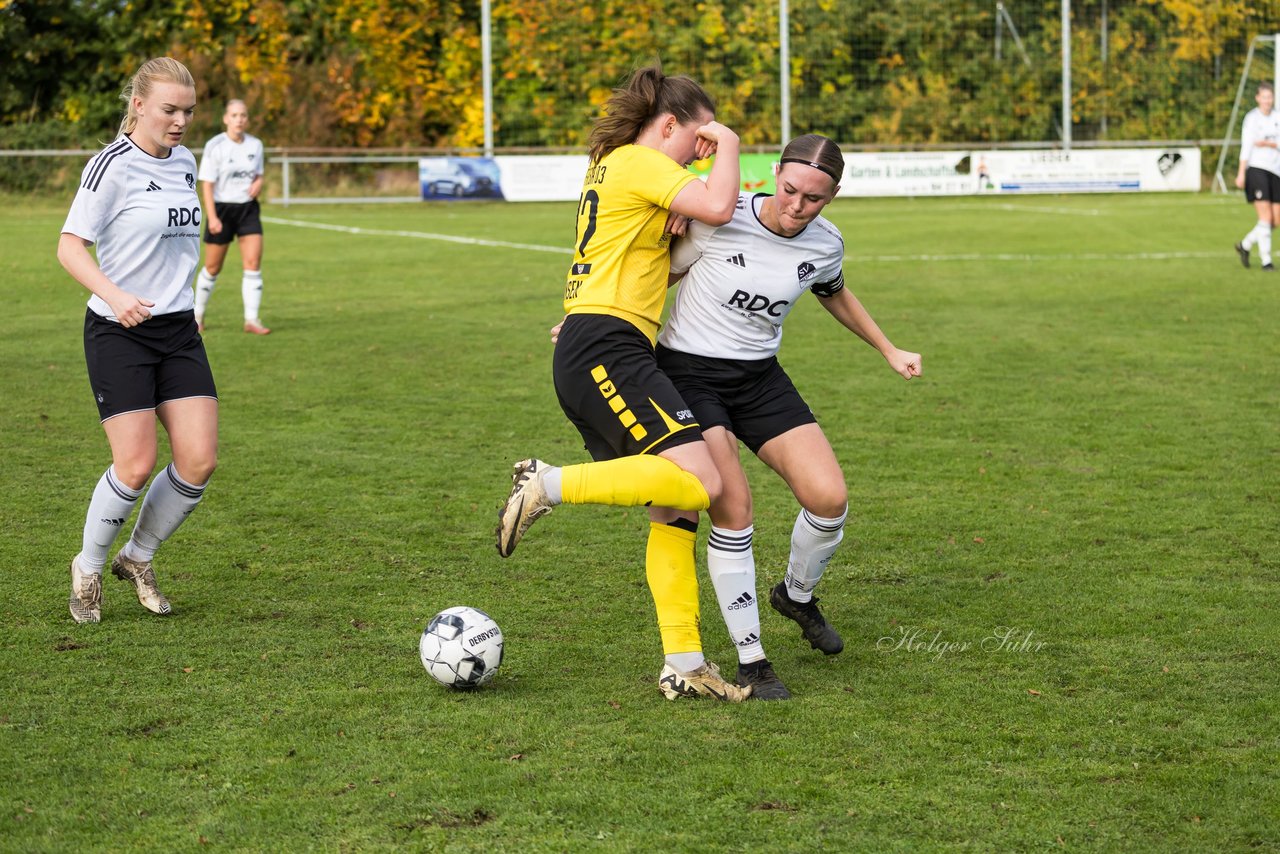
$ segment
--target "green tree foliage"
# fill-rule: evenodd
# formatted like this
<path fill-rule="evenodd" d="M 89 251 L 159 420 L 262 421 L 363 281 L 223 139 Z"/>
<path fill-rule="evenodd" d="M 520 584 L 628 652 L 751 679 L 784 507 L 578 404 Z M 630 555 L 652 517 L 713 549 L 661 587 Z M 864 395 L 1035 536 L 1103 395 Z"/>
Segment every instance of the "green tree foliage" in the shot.
<path fill-rule="evenodd" d="M 483 139 L 480 0 L 62 0 L 0 0 L 0 148 L 90 144 L 111 136 L 119 119 L 119 91 L 138 64 L 151 55 L 170 54 L 186 62 L 197 78 L 201 103 L 192 137 L 198 141 L 219 130 L 222 102 L 240 96 L 250 103 L 256 132 L 274 146 L 479 146 Z M 1056 140 L 1060 113 L 1061 0 L 1009 0 L 1004 4 L 1022 36 L 1025 60 L 1006 31 L 1000 56 L 996 55 L 997 4 L 987 0 L 790 0 L 791 128 L 823 131 L 846 143 L 901 145 Z M 495 143 L 503 147 L 580 147 L 601 104 L 632 69 L 659 57 L 669 73 L 687 73 L 702 82 L 719 102 L 718 118 L 737 129 L 747 145 L 777 146 L 781 119 L 778 0 L 595 0 L 492 0 Z M 1075 139 L 1202 138 L 1222 133 L 1250 38 L 1280 29 L 1280 0 L 1074 0 L 1072 7 L 1072 128 Z"/>

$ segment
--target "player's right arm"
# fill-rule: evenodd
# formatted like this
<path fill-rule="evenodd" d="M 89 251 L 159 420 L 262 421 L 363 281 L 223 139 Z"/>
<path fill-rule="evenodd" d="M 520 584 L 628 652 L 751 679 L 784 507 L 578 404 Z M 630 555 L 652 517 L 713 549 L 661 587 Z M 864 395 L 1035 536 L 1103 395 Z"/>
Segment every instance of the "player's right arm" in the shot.
<path fill-rule="evenodd" d="M 1256 114 L 1252 111 L 1246 115 L 1242 125 L 1240 161 L 1236 181 L 1236 187 L 1242 189 L 1245 185 L 1246 169 L 1253 149 L 1258 143 L 1257 124 L 1254 120 Z"/>
<path fill-rule="evenodd" d="M 669 208 L 676 213 L 715 226 L 726 224 L 732 218 L 738 197 L 740 179 L 739 162 L 739 139 L 736 133 L 715 121 L 698 128 L 696 153 L 699 160 L 717 154 L 711 172 L 705 184 L 701 181 L 692 181 L 679 191 Z"/>
<path fill-rule="evenodd" d="M 76 281 L 108 304 L 117 320 L 126 328 L 138 325 L 150 316 L 149 308 L 155 303 L 136 296 L 120 288 L 103 273 L 88 249 L 90 242 L 72 233 L 62 232 L 59 239 L 57 254 L 59 262 Z"/>
<path fill-rule="evenodd" d="M 222 230 L 222 224 L 216 213 L 216 205 L 214 199 L 214 182 L 201 180 L 201 194 L 204 204 L 207 226 L 210 234 L 219 234 Z"/>

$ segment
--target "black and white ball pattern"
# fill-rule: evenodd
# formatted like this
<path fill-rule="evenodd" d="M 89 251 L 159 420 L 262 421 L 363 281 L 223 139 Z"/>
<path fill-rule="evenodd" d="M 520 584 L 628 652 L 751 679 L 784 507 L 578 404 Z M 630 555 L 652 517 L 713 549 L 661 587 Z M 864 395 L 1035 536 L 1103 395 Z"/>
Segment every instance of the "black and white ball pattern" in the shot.
<path fill-rule="evenodd" d="M 480 610 L 465 606 L 455 606 L 442 611 L 431 618 L 420 638 L 419 651 L 422 662 L 428 673 L 441 684 L 454 688 L 474 688 L 489 682 L 494 676 L 502 662 L 504 647 L 503 634 L 493 619 Z"/>

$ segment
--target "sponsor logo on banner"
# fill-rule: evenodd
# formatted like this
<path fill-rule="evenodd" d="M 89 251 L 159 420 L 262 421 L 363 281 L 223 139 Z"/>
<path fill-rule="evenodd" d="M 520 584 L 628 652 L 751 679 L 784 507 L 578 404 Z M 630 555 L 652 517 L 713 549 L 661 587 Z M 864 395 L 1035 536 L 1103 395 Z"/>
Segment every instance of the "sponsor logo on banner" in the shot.
<path fill-rule="evenodd" d="M 989 169 L 989 192 L 1006 193 L 1077 193 L 1100 192 L 1194 191 L 1200 190 L 1201 155 L 1199 148 L 1159 149 L 1158 148 L 1016 151 L 992 151 L 975 153 L 974 157 L 981 157 Z"/>

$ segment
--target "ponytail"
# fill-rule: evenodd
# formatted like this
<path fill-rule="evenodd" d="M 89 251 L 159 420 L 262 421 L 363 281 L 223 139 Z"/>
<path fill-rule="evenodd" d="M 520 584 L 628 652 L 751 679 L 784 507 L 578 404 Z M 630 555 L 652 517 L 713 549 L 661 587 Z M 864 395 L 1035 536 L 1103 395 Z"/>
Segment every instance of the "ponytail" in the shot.
<path fill-rule="evenodd" d="M 604 106 L 604 113 L 594 124 L 589 137 L 589 158 L 596 163 L 618 147 L 634 142 L 646 125 L 657 116 L 664 113 L 671 113 L 682 123 L 693 121 L 704 111 L 715 114 L 715 103 L 701 86 L 687 76 L 666 77 L 663 73 L 659 62 L 635 71 L 623 86 L 614 90 Z"/>

